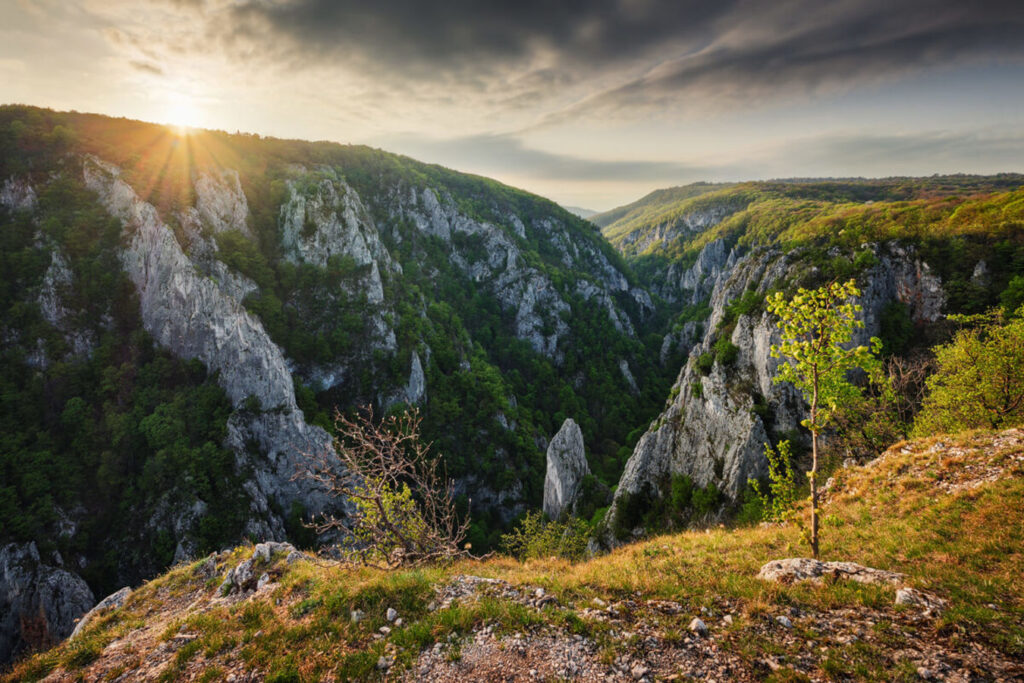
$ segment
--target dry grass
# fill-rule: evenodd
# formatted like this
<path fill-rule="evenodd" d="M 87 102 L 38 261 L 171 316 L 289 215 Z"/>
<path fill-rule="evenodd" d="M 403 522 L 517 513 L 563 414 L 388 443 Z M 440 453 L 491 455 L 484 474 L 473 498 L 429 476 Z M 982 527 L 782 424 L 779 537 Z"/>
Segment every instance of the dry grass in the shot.
<path fill-rule="evenodd" d="M 200 562 L 175 569 L 137 590 L 124 608 L 100 620 L 83 638 L 21 662 L 5 680 L 35 680 L 53 671 L 55 679 L 101 678 L 140 664 L 140 654 L 165 681 L 192 674 L 216 681 L 230 671 L 257 671 L 276 681 L 373 677 L 379 656 L 395 655 L 399 669 L 409 665 L 422 648 L 491 623 L 510 633 L 542 622 L 587 635 L 617 652 L 601 625 L 579 618 L 576 613 L 594 600 L 672 600 L 684 606 L 678 623 L 658 617 L 667 634 L 684 631 L 689 617 L 704 608 L 738 616 L 719 642 L 752 663 L 768 656 L 802 656 L 767 637 L 758 625 L 784 607 L 818 614 L 853 609 L 876 615 L 871 644 L 824 647 L 816 667 L 821 677 L 883 680 L 903 676 L 882 651 L 900 646 L 901 630 L 883 625 L 899 620 L 902 608 L 893 608 L 893 588 L 850 583 L 786 585 L 764 583 L 755 576 L 766 560 L 807 554 L 796 528 L 760 525 L 752 528 L 717 528 L 656 537 L 576 565 L 559 559 L 519 561 L 504 557 L 414 570 L 388 572 L 309 562 L 283 566 L 277 583 L 255 595 L 225 599 L 216 596 L 217 580 L 200 577 Z M 954 649 L 976 644 L 1013 659 L 1024 655 L 1024 431 L 973 433 L 898 444 L 872 465 L 841 471 L 824 512 L 828 521 L 822 533 L 822 557 L 904 572 L 910 585 L 950 600 L 949 610 L 926 626 L 928 636 Z M 459 574 L 472 574 L 543 587 L 558 597 L 560 607 L 532 610 L 513 602 L 490 598 L 437 611 L 428 610 L 436 586 Z M 397 609 L 405 622 L 386 639 L 374 637 L 388 607 Z M 219 560 L 218 577 L 253 551 L 244 547 Z M 358 625 L 348 618 L 354 608 L 367 615 Z M 805 640 L 824 637 L 810 629 Z"/>

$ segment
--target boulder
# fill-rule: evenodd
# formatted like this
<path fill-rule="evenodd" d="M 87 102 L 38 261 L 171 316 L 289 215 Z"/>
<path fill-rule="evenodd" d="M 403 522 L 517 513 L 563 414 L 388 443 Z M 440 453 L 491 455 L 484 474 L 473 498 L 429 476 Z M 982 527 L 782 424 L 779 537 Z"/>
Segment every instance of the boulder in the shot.
<path fill-rule="evenodd" d="M 925 614 L 939 614 L 944 611 L 947 604 L 945 600 L 912 588 L 906 587 L 897 590 L 894 602 L 897 605 L 901 605 L 915 607 L 923 610 Z"/>
<path fill-rule="evenodd" d="M 105 598 L 98 603 L 80 619 L 71 634 L 69 639 L 74 639 L 85 629 L 88 624 L 96 618 L 114 609 L 121 607 L 132 592 L 131 588 L 126 586 Z"/>
<path fill-rule="evenodd" d="M 254 548 L 252 556 L 229 571 L 225 577 L 219 588 L 219 594 L 223 596 L 257 590 L 269 582 L 269 576 L 266 572 L 258 573 L 257 569 L 271 565 L 277 556 L 285 556 L 290 558 L 297 551 L 290 543 L 270 542 L 258 543 Z"/>
<path fill-rule="evenodd" d="M 808 558 L 790 558 L 768 562 L 761 567 L 758 577 L 763 580 L 784 583 L 791 583 L 809 580 L 819 582 L 825 579 L 843 579 L 868 584 L 887 584 L 900 585 L 906 578 L 905 574 L 870 568 L 851 562 L 825 562 Z"/>
<path fill-rule="evenodd" d="M 575 505 L 582 491 L 582 479 L 590 473 L 584 450 L 583 438 L 580 428 L 573 419 L 567 418 L 548 446 L 546 459 L 547 463 L 544 489 L 543 510 L 550 519 L 559 519 Z"/>

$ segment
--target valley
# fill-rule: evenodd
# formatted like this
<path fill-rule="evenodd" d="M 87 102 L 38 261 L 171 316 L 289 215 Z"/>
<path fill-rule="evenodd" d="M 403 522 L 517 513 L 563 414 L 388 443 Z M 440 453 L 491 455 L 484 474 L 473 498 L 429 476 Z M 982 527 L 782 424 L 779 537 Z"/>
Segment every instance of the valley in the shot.
<path fill-rule="evenodd" d="M 315 676 L 335 667 L 369 676 L 381 656 L 453 681 L 455 659 L 416 653 L 453 633 L 485 634 L 476 646 L 515 623 L 528 649 L 571 630 L 583 637 L 592 669 L 666 676 L 678 664 L 752 680 L 783 665 L 801 673 L 854 670 L 884 681 L 895 645 L 874 643 L 862 655 L 798 655 L 799 640 L 757 625 L 761 614 L 789 601 L 802 619 L 839 603 L 912 641 L 920 666 L 983 671 L 982 678 L 1017 675 L 1021 605 L 1013 593 L 1014 553 L 966 578 L 929 579 L 938 559 L 906 569 L 914 585 L 957 598 L 960 618 L 983 623 L 986 658 L 949 659 L 961 644 L 952 617 L 934 627 L 893 608 L 885 589 L 785 587 L 761 593 L 745 578 L 732 588 L 698 567 L 721 545 L 735 574 L 753 578 L 761 555 L 796 552 L 794 529 L 759 527 L 750 481 L 769 476 L 763 446 L 787 440 L 805 457 L 804 398 L 790 385 L 773 382 L 781 361 L 769 352 L 782 338 L 764 298 L 853 278 L 861 289 L 858 345 L 878 336 L 889 364 L 919 363 L 958 329 L 949 315 L 1017 310 L 1024 299 L 1024 175 L 701 183 L 663 190 L 586 220 L 544 198 L 483 178 L 366 147 L 167 127 L 125 119 L 10 105 L 0 107 L 0 281 L 1 335 L 0 568 L 4 582 L 0 661 L 62 641 L 97 600 L 123 587 L 145 586 L 83 643 L 31 660 L 18 671 L 109 674 L 126 663 L 108 653 L 160 599 L 175 611 L 128 649 L 154 653 L 153 676 L 253 668 Z M 245 600 L 210 600 L 220 576 L 252 552 L 247 543 L 283 542 L 308 553 L 320 544 L 307 523 L 319 513 L 347 515 L 347 506 L 298 473 L 304 455 L 333 449 L 333 411 L 352 414 L 367 404 L 380 414 L 416 408 L 424 436 L 454 482 L 456 508 L 471 521 L 465 541 L 477 556 L 501 549 L 503 538 L 531 511 L 575 518 L 585 528 L 590 562 L 489 560 L 387 575 L 309 561 L 267 572 L 273 582 Z M 932 549 L 931 533 L 883 512 L 886 493 L 858 501 L 852 483 L 836 523 L 852 525 L 843 558 L 885 568 L 931 553 L 967 558 L 972 549 Z M 864 482 L 902 456 L 887 447 L 910 436 L 924 381 L 906 384 L 889 421 L 829 435 L 830 471 Z M 921 494 L 906 504 L 952 528 L 952 505 L 982 519 L 1020 499 L 1019 439 L 1010 432 L 970 453 L 998 452 L 999 474 L 975 496 L 959 489 L 940 501 Z M 436 614 L 426 608 L 431 591 L 465 573 L 553 592 L 553 606 L 488 598 Z M 406 629 L 379 640 L 361 625 L 326 627 L 353 604 L 377 617 L 384 598 L 405 601 Z M 732 614 L 743 625 L 725 630 L 726 655 L 683 652 L 704 642 L 683 634 L 703 606 L 715 619 Z M 281 637 L 313 651 L 323 634 L 347 638 L 344 661 L 292 651 L 288 664 L 270 654 Z M 625 628 L 674 652 L 663 661 L 615 650 L 608 639 Z M 871 515 L 877 515 L 910 545 L 870 546 Z M 912 474 L 894 470 L 891 477 L 914 492 L 935 472 Z M 226 635 L 212 632 L 206 611 L 243 624 Z M 619 604 L 616 615 L 582 614 L 584 601 Z M 683 597 L 661 580 L 670 575 L 703 587 Z M 651 563 L 640 577 L 624 567 Z M 1007 527 L 1006 548 L 1021 544 Z"/>

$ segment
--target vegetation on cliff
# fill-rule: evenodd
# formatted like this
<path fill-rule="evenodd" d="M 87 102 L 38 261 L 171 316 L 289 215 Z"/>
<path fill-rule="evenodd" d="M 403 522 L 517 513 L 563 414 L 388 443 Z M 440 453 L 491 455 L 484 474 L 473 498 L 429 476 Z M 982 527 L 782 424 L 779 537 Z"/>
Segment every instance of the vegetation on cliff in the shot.
<path fill-rule="evenodd" d="M 913 680 L 921 675 L 993 678 L 1019 676 L 1024 649 L 1024 570 L 1019 549 L 1024 547 L 1024 433 L 1011 430 L 938 437 L 895 445 L 874 463 L 840 471 L 828 488 L 829 506 L 822 555 L 904 573 L 903 584 L 946 602 L 942 608 L 894 604 L 895 587 L 842 580 L 780 584 L 757 579 L 758 568 L 770 559 L 792 555 L 802 544 L 795 527 L 772 525 L 713 529 L 660 536 L 585 562 L 537 558 L 521 562 L 506 557 L 399 571 L 352 568 L 329 561 L 272 556 L 257 568 L 268 576 L 261 588 L 220 597 L 222 575 L 254 553 L 251 545 L 186 564 L 136 590 L 123 607 L 94 620 L 80 638 L 18 664 L 9 680 L 112 678 L 129 670 L 165 680 L 187 677 L 209 680 L 251 674 L 279 681 L 394 678 L 407 671 L 424 680 L 495 675 L 527 676 L 530 668 L 547 676 L 600 675 L 629 679 L 678 674 L 736 680 Z M 696 616 L 708 633 L 691 624 Z"/>

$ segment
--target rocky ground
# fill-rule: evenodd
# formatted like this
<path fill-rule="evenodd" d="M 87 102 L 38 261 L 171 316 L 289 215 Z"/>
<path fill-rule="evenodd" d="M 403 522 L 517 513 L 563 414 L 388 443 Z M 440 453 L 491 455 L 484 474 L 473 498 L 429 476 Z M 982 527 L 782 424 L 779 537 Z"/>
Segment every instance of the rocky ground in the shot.
<path fill-rule="evenodd" d="M 601 646 L 594 640 L 548 625 L 500 636 L 500 624 L 487 624 L 469 636 L 437 644 L 419 655 L 413 668 L 402 675 L 405 680 L 445 681 L 580 680 L 639 681 L 672 680 L 736 681 L 759 680 L 784 668 L 807 675 L 809 680 L 826 680 L 817 675 L 822 662 L 833 649 L 856 648 L 863 642 L 881 645 L 896 670 L 912 671 L 919 679 L 952 681 L 1015 680 L 1024 676 L 1024 665 L 981 647 L 960 648 L 934 638 L 932 623 L 935 615 L 927 609 L 895 610 L 849 609 L 810 612 L 794 608 L 756 616 L 741 616 L 726 603 L 702 609 L 696 617 L 677 602 L 645 599 L 637 594 L 636 599 L 608 603 L 596 598 L 591 605 L 574 611 L 581 619 L 605 623 L 611 646 Z M 541 588 L 521 587 L 473 576 L 461 576 L 440 591 L 445 601 L 454 599 L 471 600 L 482 594 L 496 595 L 534 608 L 550 599 Z M 741 639 L 749 637 L 748 629 L 784 650 L 800 652 L 795 658 L 767 654 L 752 660 L 738 653 Z M 737 620 L 748 622 L 741 629 Z"/>
<path fill-rule="evenodd" d="M 384 643 L 384 654 L 378 658 L 374 676 L 389 680 L 446 681 L 543 681 L 576 680 L 638 681 L 672 680 L 755 681 L 783 670 L 815 680 L 828 680 L 821 672 L 831 656 L 869 644 L 889 659 L 894 671 L 912 674 L 911 678 L 950 681 L 1007 681 L 1024 679 L 1024 666 L 980 645 L 953 641 L 935 632 L 936 614 L 920 605 L 910 609 L 839 608 L 820 612 L 794 608 L 769 610 L 761 614 L 747 614 L 725 601 L 705 607 L 696 616 L 678 602 L 646 599 L 640 593 L 630 599 L 608 602 L 596 597 L 585 605 L 562 606 L 556 597 L 537 586 L 517 586 L 506 581 L 462 574 L 435 589 L 436 596 L 427 609 L 438 611 L 487 599 L 510 601 L 548 617 L 527 628 L 510 630 L 498 621 L 486 620 L 464 634 L 453 634 L 418 653 L 409 667 L 396 666 L 397 647 L 388 641 L 392 630 L 402 625 L 400 612 L 388 609 L 390 626 L 381 627 L 371 638 Z M 266 598 L 283 569 L 278 562 L 263 573 L 258 587 L 209 596 L 208 589 L 178 593 L 172 585 L 157 591 L 156 606 L 140 615 L 146 620 L 109 643 L 94 662 L 79 670 L 56 669 L 44 681 L 220 680 L 241 682 L 267 680 L 265 673 L 231 656 L 221 659 L 214 678 L 201 675 L 211 662 L 198 653 L 201 635 L 181 623 L 186 616 Z M 212 558 L 196 570 L 211 584 L 218 581 L 218 558 Z M 580 622 L 600 625 L 587 636 L 574 632 L 573 624 Z M 743 645 L 758 640 L 761 656 L 751 657 Z"/>
<path fill-rule="evenodd" d="M 826 530 L 856 561 L 821 562 L 801 557 L 764 561 L 766 557 L 784 557 L 796 538 L 792 530 L 771 526 L 678 534 L 628 546 L 584 564 L 542 559 L 521 564 L 508 558 L 391 572 L 348 567 L 299 552 L 287 544 L 261 544 L 223 552 L 178 568 L 87 616 L 89 624 L 64 645 L 19 664 L 5 680 L 208 681 L 404 680 L 427 681 L 884 680 L 1023 681 L 1022 644 L 1020 501 L 1024 495 L 1024 429 L 899 444 L 873 463 L 836 473 L 828 505 L 839 526 Z"/>

